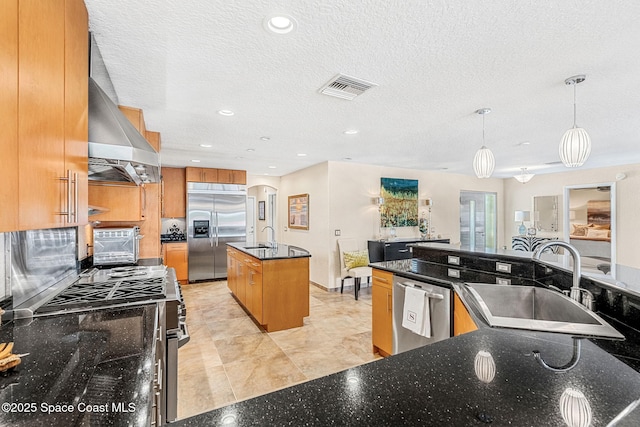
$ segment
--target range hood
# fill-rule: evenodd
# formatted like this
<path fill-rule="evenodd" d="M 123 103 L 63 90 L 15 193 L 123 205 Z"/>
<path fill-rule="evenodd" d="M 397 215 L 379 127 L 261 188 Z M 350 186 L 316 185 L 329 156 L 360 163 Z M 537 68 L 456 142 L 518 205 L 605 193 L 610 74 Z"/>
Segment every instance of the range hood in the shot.
<path fill-rule="evenodd" d="M 106 181 L 127 181 L 139 185 L 143 183 L 160 182 L 160 168 L 159 155 L 94 80 L 90 76 L 89 80 L 88 143 L 89 169 L 88 176 L 89 180 Z"/>

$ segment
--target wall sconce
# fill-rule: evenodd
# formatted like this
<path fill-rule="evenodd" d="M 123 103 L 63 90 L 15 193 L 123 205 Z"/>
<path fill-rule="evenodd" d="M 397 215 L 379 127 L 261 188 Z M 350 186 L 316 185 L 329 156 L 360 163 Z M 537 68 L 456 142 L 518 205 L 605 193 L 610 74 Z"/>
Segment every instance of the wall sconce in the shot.
<path fill-rule="evenodd" d="M 384 198 L 382 197 L 376 197 L 372 199 L 372 203 L 377 206 L 378 206 L 378 210 L 381 211 L 383 206 L 384 206 Z"/>
<path fill-rule="evenodd" d="M 524 221 L 530 221 L 530 211 L 515 211 L 515 222 L 520 222 L 521 224 L 518 229 L 520 235 L 525 235 L 527 231 L 527 227 L 524 225 Z"/>

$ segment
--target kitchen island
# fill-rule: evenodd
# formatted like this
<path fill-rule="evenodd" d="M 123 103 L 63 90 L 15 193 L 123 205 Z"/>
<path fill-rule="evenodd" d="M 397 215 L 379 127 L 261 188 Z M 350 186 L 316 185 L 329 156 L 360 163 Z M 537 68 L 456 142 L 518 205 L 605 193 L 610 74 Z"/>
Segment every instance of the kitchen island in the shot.
<path fill-rule="evenodd" d="M 465 302 L 478 330 L 295 386 L 179 421 L 177 426 L 204 426 L 231 423 L 235 425 L 363 425 L 484 425 L 478 418 L 492 419 L 492 425 L 523 425 L 566 426 L 564 419 L 574 415 L 564 412 L 562 402 L 572 398 L 588 417 L 592 426 L 606 425 L 640 397 L 640 335 L 636 322 L 640 304 L 634 291 L 604 289 L 598 295 L 598 313 L 625 336 L 625 340 L 581 339 L 582 350 L 576 366 L 562 373 L 549 370 L 537 362 L 533 354 L 537 350 L 551 367 L 565 365 L 572 358 L 574 341 L 570 335 L 509 329 L 490 328 L 474 307 Z M 447 267 L 421 260 L 402 260 L 375 264 L 374 267 L 411 278 L 429 278 L 455 290 L 458 282 L 489 273 L 464 268 L 460 278 L 451 278 Z M 557 261 L 558 268 L 551 267 L 553 259 L 528 269 L 531 255 L 515 254 L 513 262 L 522 261 L 523 265 L 513 267 L 514 283 L 532 284 L 532 278 L 523 273 L 535 270 L 543 282 L 551 277 L 558 283 L 567 280 L 562 258 Z M 635 408 L 619 421 L 618 426 L 640 426 L 640 408 Z M 476 368 L 476 357 L 484 361 L 495 370 Z M 592 277 L 587 277 L 586 286 L 597 291 Z M 493 257 L 478 254 L 477 258 L 489 259 Z"/>
<path fill-rule="evenodd" d="M 280 244 L 274 246 L 266 244 L 227 243 L 227 279 L 229 288 L 234 296 L 248 312 L 266 331 L 271 332 L 303 326 L 303 318 L 309 316 L 309 263 L 310 253 L 302 248 Z"/>

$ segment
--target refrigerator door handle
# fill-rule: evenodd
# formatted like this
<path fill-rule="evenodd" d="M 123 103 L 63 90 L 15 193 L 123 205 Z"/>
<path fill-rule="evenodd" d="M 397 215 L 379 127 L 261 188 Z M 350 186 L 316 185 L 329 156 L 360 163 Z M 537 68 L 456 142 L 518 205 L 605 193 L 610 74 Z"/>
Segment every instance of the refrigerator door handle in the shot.
<path fill-rule="evenodd" d="M 220 245 L 219 244 L 219 224 L 218 217 L 218 213 L 216 210 L 215 214 L 216 220 L 216 246 Z"/>

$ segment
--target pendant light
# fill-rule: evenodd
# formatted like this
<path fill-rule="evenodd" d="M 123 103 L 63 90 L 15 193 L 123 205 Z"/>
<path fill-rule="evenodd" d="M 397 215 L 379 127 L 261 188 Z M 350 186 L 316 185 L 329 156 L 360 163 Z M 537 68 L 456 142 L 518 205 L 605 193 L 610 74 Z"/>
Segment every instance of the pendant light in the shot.
<path fill-rule="evenodd" d="M 574 122 L 573 127 L 566 132 L 563 136 L 559 148 L 559 152 L 561 160 L 566 167 L 578 167 L 583 165 L 590 155 L 591 149 L 591 141 L 589 136 L 586 131 L 582 128 L 577 127 L 576 122 L 576 86 L 585 80 L 586 75 L 576 75 L 565 80 L 565 84 L 573 86 L 574 90 Z"/>
<path fill-rule="evenodd" d="M 485 123 L 484 116 L 492 111 L 490 108 L 483 108 L 475 111 L 476 113 L 482 115 L 483 119 L 483 130 L 482 134 L 483 144 L 481 148 L 476 153 L 474 157 L 473 164 L 474 172 L 478 178 L 489 178 L 493 172 L 495 165 L 495 160 L 493 154 L 490 149 L 485 146 Z"/>
<path fill-rule="evenodd" d="M 527 173 L 527 168 L 521 168 L 521 172 L 519 175 L 515 175 L 514 178 L 521 183 L 524 184 L 530 181 L 535 175 L 536 174 Z"/>
<path fill-rule="evenodd" d="M 562 394 L 560 400 L 560 411 L 563 419 L 569 427 L 587 427 L 591 425 L 592 419 L 592 411 L 589 403 L 584 394 L 579 390 L 571 388 L 566 388 Z"/>

